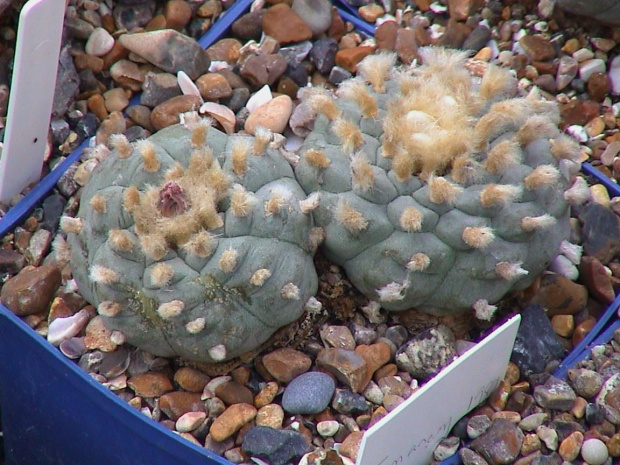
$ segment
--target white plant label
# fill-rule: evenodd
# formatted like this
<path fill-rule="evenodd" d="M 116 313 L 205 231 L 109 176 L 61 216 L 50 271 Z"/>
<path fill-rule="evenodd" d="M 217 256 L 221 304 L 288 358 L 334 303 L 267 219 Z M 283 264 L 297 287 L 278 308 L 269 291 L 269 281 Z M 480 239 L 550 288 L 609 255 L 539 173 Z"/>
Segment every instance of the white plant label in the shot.
<path fill-rule="evenodd" d="M 39 181 L 46 147 L 55 86 L 66 0 L 31 0 L 23 6 L 20 16 L 18 28 L 16 50 L 4 138 L 4 144 L 0 158 L 0 202 L 5 203 L 31 183 Z"/>
<path fill-rule="evenodd" d="M 435 377 L 415 392 L 392 412 L 368 430 L 363 437 L 356 465 L 421 465 L 430 463 L 433 457 L 433 451 L 441 439 L 445 437 L 457 421 L 489 396 L 496 388 L 504 377 L 514 343 L 521 317 L 518 315 L 512 318 L 474 347 L 458 358 Z"/>

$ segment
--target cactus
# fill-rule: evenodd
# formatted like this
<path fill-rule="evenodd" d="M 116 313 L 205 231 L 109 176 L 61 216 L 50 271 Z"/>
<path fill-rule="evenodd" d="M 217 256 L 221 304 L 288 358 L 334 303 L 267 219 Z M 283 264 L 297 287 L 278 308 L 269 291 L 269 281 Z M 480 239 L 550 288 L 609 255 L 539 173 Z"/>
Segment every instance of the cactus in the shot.
<path fill-rule="evenodd" d="M 569 203 L 585 202 L 588 192 L 574 175 L 579 166 L 580 146 L 558 130 L 559 112 L 556 103 L 542 99 L 536 88 L 525 97 L 515 97 L 517 83 L 509 71 L 489 64 L 482 78 L 475 78 L 465 69 L 466 52 L 436 48 L 422 48 L 423 66 L 398 70 L 393 54 L 367 56 L 359 65 L 358 76 L 341 84 L 335 95 L 321 87 L 303 89 L 302 106 L 316 114 L 313 128 L 301 145 L 297 164 L 280 152 L 272 134 L 260 127 L 253 136 L 224 134 L 192 114 L 185 114 L 184 123 L 165 128 L 147 139 L 130 144 L 124 136 L 114 135 L 110 143 L 114 150 L 100 162 L 83 191 L 77 217 L 62 219 L 72 250 L 72 270 L 80 290 L 104 318 L 110 329 L 122 332 L 126 341 L 155 354 L 206 362 L 222 362 L 256 349 L 280 328 L 299 318 L 318 285 L 312 258 L 321 241 L 327 258 L 344 267 L 351 282 L 372 301 L 391 311 L 414 308 L 440 316 L 474 310 L 478 318 L 491 319 L 497 303 L 506 293 L 526 288 L 548 266 L 569 234 Z"/>
<path fill-rule="evenodd" d="M 378 54 L 367 57 L 358 66 L 358 76 L 340 85 L 335 96 L 323 88 L 304 89 L 303 105 L 317 115 L 313 127 L 300 149 L 295 176 L 307 194 L 319 195 L 319 205 L 314 214 L 315 222 L 325 230 L 324 251 L 328 258 L 345 269 L 348 277 L 356 288 L 386 309 L 396 311 L 414 307 L 439 316 L 475 309 L 477 317 L 489 319 L 498 301 L 509 292 L 527 288 L 557 254 L 561 242 L 570 236 L 568 199 L 576 197 L 568 189 L 579 163 L 579 146 L 558 130 L 559 111 L 555 102 L 543 100 L 536 88 L 524 98 L 514 96 L 518 87 L 510 71 L 489 64 L 482 78 L 473 78 L 466 68 L 466 52 L 429 47 L 420 50 L 423 66 L 397 70 L 393 54 Z"/>
<path fill-rule="evenodd" d="M 310 213 L 313 205 L 296 181 L 291 166 L 273 146 L 271 133 L 261 128 L 254 137 L 238 135 L 229 136 L 210 126 L 209 122 L 188 114 L 184 123 L 163 129 L 146 140 L 131 143 L 123 136 L 114 136 L 111 143 L 114 149 L 100 162 L 83 191 L 77 217 L 62 219 L 72 250 L 72 270 L 82 295 L 95 306 L 110 329 L 122 332 L 130 343 L 161 356 L 176 356 L 203 362 L 218 362 L 237 357 L 260 346 L 278 329 L 300 317 L 306 302 L 317 290 L 318 282 L 312 259 L 319 238 Z"/>

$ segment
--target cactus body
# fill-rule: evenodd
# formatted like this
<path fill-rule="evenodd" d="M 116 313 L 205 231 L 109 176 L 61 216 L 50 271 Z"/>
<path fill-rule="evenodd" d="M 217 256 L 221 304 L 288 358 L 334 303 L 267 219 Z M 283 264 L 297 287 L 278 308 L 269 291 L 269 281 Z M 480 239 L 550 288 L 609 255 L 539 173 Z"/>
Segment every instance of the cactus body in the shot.
<path fill-rule="evenodd" d="M 270 134 L 261 133 L 258 137 L 228 136 L 196 120 L 191 128 L 179 125 L 163 129 L 146 140 L 130 144 L 120 136 L 116 140 L 116 149 L 99 164 L 83 191 L 78 215 L 82 224 L 68 236 L 73 252 L 73 274 L 84 297 L 96 306 L 110 328 L 123 332 L 130 343 L 161 356 L 179 356 L 191 360 L 214 362 L 230 359 L 252 350 L 264 342 L 279 328 L 295 320 L 303 313 L 305 301 L 317 291 L 317 278 L 312 259 L 314 251 L 310 234 L 314 225 L 312 217 L 300 208 L 305 195 L 295 180 L 292 168 L 276 149 L 268 147 Z"/>
<path fill-rule="evenodd" d="M 328 257 L 345 269 L 350 280 L 361 292 L 388 310 L 419 309 L 438 315 L 462 312 L 473 307 L 496 302 L 509 292 L 526 288 L 557 254 L 559 245 L 569 234 L 569 209 L 563 195 L 571 181 L 559 172 L 575 162 L 576 146 L 558 131 L 559 113 L 555 103 L 542 100 L 535 91 L 525 98 L 514 97 L 516 83 L 508 71 L 490 66 L 481 80 L 475 81 L 464 67 L 466 55 L 462 52 L 428 48 L 421 50 L 424 66 L 397 71 L 390 55 L 369 56 L 360 64 L 358 77 L 341 85 L 335 98 L 320 90 L 306 91 L 304 103 L 317 113 L 315 124 L 299 152 L 296 177 L 307 194 L 318 192 L 321 199 L 314 218 L 325 231 L 324 249 Z"/>

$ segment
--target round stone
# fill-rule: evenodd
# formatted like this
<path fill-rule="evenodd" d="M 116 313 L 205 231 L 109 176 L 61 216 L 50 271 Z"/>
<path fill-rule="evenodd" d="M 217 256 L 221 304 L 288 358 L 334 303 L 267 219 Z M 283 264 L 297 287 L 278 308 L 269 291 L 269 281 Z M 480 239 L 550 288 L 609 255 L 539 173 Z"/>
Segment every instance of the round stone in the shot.
<path fill-rule="evenodd" d="M 114 39 L 106 29 L 99 27 L 94 29 L 85 45 L 85 50 L 87 54 L 100 57 L 106 55 L 113 48 L 115 41 Z"/>
<path fill-rule="evenodd" d="M 606 446 L 604 442 L 599 439 L 592 438 L 585 441 L 584 442 L 581 448 L 581 452 L 582 458 L 586 461 L 588 465 L 602 465 L 608 460 L 609 454 Z"/>
<path fill-rule="evenodd" d="M 282 406 L 286 412 L 293 414 L 316 414 L 324 410 L 328 405 L 333 395 L 335 388 L 335 382 L 329 375 L 319 372 L 307 372 L 292 380 L 284 392 L 282 400 Z"/>

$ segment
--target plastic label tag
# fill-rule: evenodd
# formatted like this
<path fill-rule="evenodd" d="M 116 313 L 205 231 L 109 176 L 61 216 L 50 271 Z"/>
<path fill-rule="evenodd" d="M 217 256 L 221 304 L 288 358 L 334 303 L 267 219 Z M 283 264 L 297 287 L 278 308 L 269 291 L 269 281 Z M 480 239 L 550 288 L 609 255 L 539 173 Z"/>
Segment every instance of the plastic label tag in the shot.
<path fill-rule="evenodd" d="M 18 28 L 16 50 L 4 138 L 4 144 L 0 160 L 0 202 L 6 203 L 31 183 L 39 181 L 46 147 L 57 72 L 66 0 L 31 0 L 22 7 Z"/>
<path fill-rule="evenodd" d="M 498 386 L 505 374 L 521 318 L 519 314 L 509 320 L 478 344 L 441 371 L 438 375 L 415 392 L 392 412 L 368 430 L 363 437 L 356 465 L 418 465 L 431 463 L 433 456 L 433 451 L 441 439 L 445 437 L 458 420 L 488 397 Z"/>

